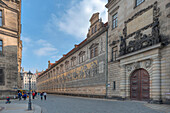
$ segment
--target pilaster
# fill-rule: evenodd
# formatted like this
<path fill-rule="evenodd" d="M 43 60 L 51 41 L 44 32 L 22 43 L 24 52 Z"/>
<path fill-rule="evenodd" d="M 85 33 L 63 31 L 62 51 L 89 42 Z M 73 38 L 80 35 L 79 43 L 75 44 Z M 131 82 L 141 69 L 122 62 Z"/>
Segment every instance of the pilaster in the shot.
<path fill-rule="evenodd" d="M 153 69 L 152 76 L 151 81 L 152 79 L 151 83 L 152 87 L 151 85 L 152 89 L 151 90 L 152 95 L 151 99 L 152 98 L 154 102 L 159 103 L 162 101 L 161 94 L 161 61 L 160 56 L 156 56 L 158 57 L 154 57 L 153 60 Z"/>
<path fill-rule="evenodd" d="M 121 75 L 120 80 L 121 78 L 120 85 L 120 96 L 125 99 L 126 97 L 126 70 L 125 65 L 121 65 L 120 68 L 121 66 L 120 74 L 121 72 L 120 77 Z"/>

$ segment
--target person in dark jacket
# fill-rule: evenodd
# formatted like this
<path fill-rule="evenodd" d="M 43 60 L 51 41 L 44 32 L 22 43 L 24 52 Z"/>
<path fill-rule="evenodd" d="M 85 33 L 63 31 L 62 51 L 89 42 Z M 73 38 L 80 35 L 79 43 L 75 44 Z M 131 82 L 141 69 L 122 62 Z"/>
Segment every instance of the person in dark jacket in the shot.
<path fill-rule="evenodd" d="M 22 96 L 21 92 L 19 92 L 18 95 L 19 101 L 20 101 Z"/>
<path fill-rule="evenodd" d="M 43 100 L 43 92 L 40 93 L 41 100 Z"/>
<path fill-rule="evenodd" d="M 25 101 L 27 97 L 27 96 L 26 92 L 23 96 L 24 98 Z"/>

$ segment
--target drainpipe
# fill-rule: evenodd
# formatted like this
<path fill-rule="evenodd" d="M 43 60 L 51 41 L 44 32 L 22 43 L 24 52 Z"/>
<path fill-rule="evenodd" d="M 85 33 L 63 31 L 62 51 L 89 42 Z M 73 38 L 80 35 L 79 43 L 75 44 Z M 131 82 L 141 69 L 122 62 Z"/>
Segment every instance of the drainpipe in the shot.
<path fill-rule="evenodd" d="M 108 30 L 109 26 L 107 24 L 106 37 L 106 50 L 105 63 L 105 75 L 106 79 L 105 77 L 106 83 L 106 93 L 105 98 L 109 97 L 108 96 Z"/>

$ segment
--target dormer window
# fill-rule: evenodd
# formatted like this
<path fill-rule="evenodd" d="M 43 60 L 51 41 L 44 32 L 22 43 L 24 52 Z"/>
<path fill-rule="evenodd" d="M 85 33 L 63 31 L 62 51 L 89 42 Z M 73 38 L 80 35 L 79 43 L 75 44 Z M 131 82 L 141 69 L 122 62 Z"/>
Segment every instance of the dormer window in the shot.
<path fill-rule="evenodd" d="M 94 32 L 94 28 L 92 28 L 92 35 Z"/>
<path fill-rule="evenodd" d="M 90 49 L 90 58 L 94 58 L 94 57 L 98 56 L 98 43 L 94 44 L 93 43 L 89 49 Z"/>
<path fill-rule="evenodd" d="M 95 32 L 97 32 L 97 25 L 95 25 Z"/>
<path fill-rule="evenodd" d="M 63 65 L 62 63 L 60 66 L 60 73 L 63 73 L 64 72 Z"/>
<path fill-rule="evenodd" d="M 85 61 L 85 51 L 81 51 L 79 54 L 79 63 L 81 63 Z"/>
<path fill-rule="evenodd" d="M 69 68 L 69 61 L 66 61 L 65 64 L 65 69 L 68 70 Z"/>
<path fill-rule="evenodd" d="M 71 60 L 71 66 L 75 66 L 76 64 L 76 57 L 72 57 Z"/>

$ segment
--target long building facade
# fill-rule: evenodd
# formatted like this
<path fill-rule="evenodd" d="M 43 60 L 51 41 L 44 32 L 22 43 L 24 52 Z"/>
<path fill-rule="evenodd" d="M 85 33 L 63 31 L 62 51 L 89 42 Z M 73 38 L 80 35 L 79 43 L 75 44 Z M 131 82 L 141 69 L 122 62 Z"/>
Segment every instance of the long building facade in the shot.
<path fill-rule="evenodd" d="M 106 29 L 107 23 L 105 25 L 100 18 L 99 20 L 99 13 L 94 13 L 90 20 L 91 24 L 91 25 L 87 35 L 87 38 L 82 42 L 78 45 L 75 45 L 75 48 L 65 55 L 58 61 L 56 61 L 53 65 L 49 60 L 49 65 L 47 70 L 42 73 L 37 78 L 37 87 L 39 92 L 44 92 L 62 94 L 83 95 L 89 95 L 104 96 L 106 92 L 105 79 L 105 67 L 104 69 L 105 61 L 105 54 L 106 40 L 106 33 L 107 27 Z"/>
<path fill-rule="evenodd" d="M 38 90 L 41 91 L 54 92 L 66 94 L 102 95 L 111 98 L 115 98 L 136 100 L 147 101 L 151 101 L 157 103 L 166 102 L 170 102 L 170 32 L 170 4 L 169 0 L 108 0 L 106 7 L 108 10 L 108 33 L 107 28 L 103 23 L 99 28 L 104 30 L 97 30 L 96 34 L 92 32 L 96 31 L 94 25 L 98 22 L 94 22 L 96 14 L 94 14 L 90 20 L 91 22 L 91 26 L 87 38 L 79 45 L 75 45 L 75 49 L 66 55 L 52 66 L 49 62 L 49 68 L 37 78 Z M 80 56 L 84 53 L 84 62 L 80 64 Z M 95 47 L 97 47 L 97 53 L 95 53 Z M 94 58 L 90 57 L 94 55 Z M 74 59 L 76 59 L 74 63 Z M 108 61 L 104 60 L 108 59 Z"/>
<path fill-rule="evenodd" d="M 21 86 L 20 81 L 20 74 L 17 72 L 20 71 L 22 55 L 22 41 L 20 40 L 21 26 L 21 0 L 0 0 L 0 97 L 8 96 L 17 94 L 17 89 Z"/>
<path fill-rule="evenodd" d="M 169 0 L 115 0 L 109 0 L 106 6 L 108 9 L 109 38 L 108 45 L 108 60 L 108 67 L 109 71 L 108 78 L 108 83 L 111 87 L 108 88 L 108 97 L 120 97 L 125 99 L 140 100 L 146 100 L 161 103 L 159 102 L 163 102 L 170 101 L 169 99 L 168 93 L 170 93 L 170 44 L 169 46 L 170 38 L 170 4 Z"/>

